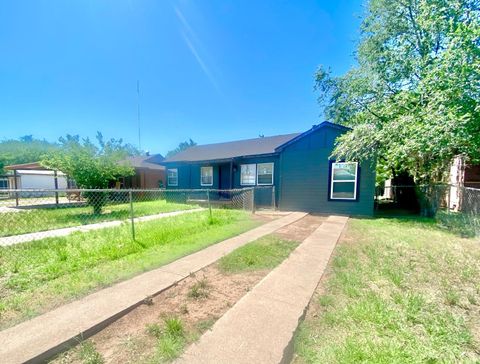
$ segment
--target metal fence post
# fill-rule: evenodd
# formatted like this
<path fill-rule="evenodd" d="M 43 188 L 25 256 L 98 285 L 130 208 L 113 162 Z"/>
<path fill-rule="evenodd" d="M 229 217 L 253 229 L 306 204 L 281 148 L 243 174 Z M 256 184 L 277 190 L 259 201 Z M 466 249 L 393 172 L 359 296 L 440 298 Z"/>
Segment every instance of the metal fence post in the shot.
<path fill-rule="evenodd" d="M 256 188 L 252 187 L 252 192 L 251 196 L 252 195 L 251 199 L 252 207 L 252 213 L 255 213 L 255 189 Z"/>
<path fill-rule="evenodd" d="M 209 212 L 210 220 L 211 221 L 213 220 L 212 213 L 212 211 L 210 199 L 210 191 L 211 190 L 207 189 L 207 196 Z"/>
<path fill-rule="evenodd" d="M 58 184 L 58 175 L 57 170 L 54 170 L 54 186 L 56 191 L 55 194 L 55 202 L 57 207 L 58 207 L 59 201 Z"/>
<path fill-rule="evenodd" d="M 132 200 L 132 192 L 130 189 L 129 194 L 130 212 L 131 223 L 131 227 L 132 235 L 133 240 L 136 240 L 135 228 L 134 219 L 133 198 Z"/>
<path fill-rule="evenodd" d="M 276 210 L 276 205 L 275 190 L 275 186 L 272 186 L 272 204 L 273 210 Z"/>
<path fill-rule="evenodd" d="M 447 199 L 447 213 L 450 213 L 451 198 L 452 186 L 453 185 L 448 184 L 447 186 L 448 190 Z"/>
<path fill-rule="evenodd" d="M 14 171 L 14 182 L 15 194 L 16 206 L 19 206 L 19 194 L 17 190 L 18 190 L 18 179 L 17 181 L 18 175 L 16 168 Z"/>

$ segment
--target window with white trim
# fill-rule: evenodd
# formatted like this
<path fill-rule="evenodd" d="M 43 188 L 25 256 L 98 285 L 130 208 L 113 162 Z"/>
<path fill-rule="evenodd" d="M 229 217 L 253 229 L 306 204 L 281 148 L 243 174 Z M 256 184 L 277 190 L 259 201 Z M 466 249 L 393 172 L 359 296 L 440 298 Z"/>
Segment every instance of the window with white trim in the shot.
<path fill-rule="evenodd" d="M 241 169 L 240 184 L 243 185 L 255 185 L 256 179 L 256 164 L 243 164 L 241 165 Z"/>
<path fill-rule="evenodd" d="M 213 184 L 213 167 L 211 166 L 207 166 L 209 167 L 201 167 L 201 186 L 212 186 Z"/>
<path fill-rule="evenodd" d="M 170 186 L 178 186 L 178 169 L 176 168 L 172 169 L 168 169 L 167 172 L 167 185 Z"/>
<path fill-rule="evenodd" d="M 260 185 L 272 185 L 273 183 L 273 179 L 274 163 L 261 163 L 257 164 L 257 184 Z"/>
<path fill-rule="evenodd" d="M 330 195 L 330 199 L 339 200 L 356 200 L 357 188 L 358 164 L 357 162 L 335 162 L 331 164 L 331 178 Z"/>

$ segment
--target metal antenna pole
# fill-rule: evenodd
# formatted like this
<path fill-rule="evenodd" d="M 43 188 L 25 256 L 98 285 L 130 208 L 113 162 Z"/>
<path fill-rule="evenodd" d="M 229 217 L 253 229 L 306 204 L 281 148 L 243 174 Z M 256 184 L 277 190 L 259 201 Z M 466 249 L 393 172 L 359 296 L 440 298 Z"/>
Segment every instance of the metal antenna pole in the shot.
<path fill-rule="evenodd" d="M 139 149 L 141 152 L 141 141 L 140 114 L 140 91 L 139 80 L 137 80 L 137 114 L 138 132 L 138 143 Z"/>

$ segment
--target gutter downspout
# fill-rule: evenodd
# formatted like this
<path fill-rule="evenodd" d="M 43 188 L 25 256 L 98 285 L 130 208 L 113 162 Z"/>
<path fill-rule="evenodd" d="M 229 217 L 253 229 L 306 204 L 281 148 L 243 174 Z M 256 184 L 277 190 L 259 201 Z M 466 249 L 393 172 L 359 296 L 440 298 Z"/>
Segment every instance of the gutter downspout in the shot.
<path fill-rule="evenodd" d="M 278 201 L 277 200 L 276 207 L 280 210 L 281 210 L 282 196 L 282 180 L 283 160 L 283 151 L 280 151 L 279 156 L 279 160 L 278 185 L 278 189 L 276 192 L 275 197 Z M 278 194 L 278 199 L 277 197 Z"/>
<path fill-rule="evenodd" d="M 230 162 L 230 189 L 233 189 L 233 157 Z"/>

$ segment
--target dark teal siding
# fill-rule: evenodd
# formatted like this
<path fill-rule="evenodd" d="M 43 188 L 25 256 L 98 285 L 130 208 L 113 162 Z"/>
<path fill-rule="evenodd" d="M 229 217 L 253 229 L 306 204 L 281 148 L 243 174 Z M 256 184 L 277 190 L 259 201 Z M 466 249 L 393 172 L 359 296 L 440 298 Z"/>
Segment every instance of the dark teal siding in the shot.
<path fill-rule="evenodd" d="M 375 165 L 368 163 L 362 163 L 359 168 L 356 200 L 329 200 L 330 174 L 330 156 L 334 147 L 335 140 L 343 131 L 336 126 L 330 124 L 306 133 L 279 149 L 278 153 L 253 157 L 236 158 L 232 161 L 213 161 L 206 163 L 168 163 L 166 168 L 178 168 L 178 187 L 166 186 L 170 189 L 215 189 L 246 188 L 255 186 L 242 186 L 240 182 L 241 164 L 274 162 L 274 174 L 275 198 L 277 206 L 282 210 L 316 212 L 321 213 L 353 215 L 372 215 L 374 204 L 375 176 Z M 257 205 L 272 206 L 272 188 L 256 188 L 255 199 Z M 200 170 L 202 166 L 213 166 L 213 186 L 201 186 L 200 177 Z"/>
<path fill-rule="evenodd" d="M 324 127 L 302 138 L 283 149 L 280 160 L 281 178 L 279 204 L 280 209 L 286 210 L 353 215 L 372 215 L 374 206 L 375 168 L 368 163 L 364 163 L 359 166 L 357 201 L 329 200 L 330 155 L 331 155 L 336 137 L 342 132 L 333 128 Z"/>
<path fill-rule="evenodd" d="M 278 185 L 279 179 L 279 158 L 277 154 L 272 156 L 266 156 L 243 158 L 238 158 L 233 161 L 231 172 L 230 171 L 230 162 L 216 162 L 196 164 L 174 163 L 168 164 L 167 168 L 177 168 L 178 172 L 178 186 L 167 186 L 168 189 L 220 189 L 262 187 L 255 190 L 255 201 L 258 206 L 273 206 L 272 200 L 274 197 L 278 202 L 278 191 L 275 190 L 275 197 L 273 195 L 271 186 L 240 185 L 241 164 L 274 163 L 274 185 Z M 201 186 L 200 175 L 202 166 L 213 166 L 213 186 Z M 230 185 L 231 173 L 233 176 L 233 183 Z"/>
<path fill-rule="evenodd" d="M 217 188 L 228 189 L 230 188 L 230 162 L 218 163 L 220 162 L 207 163 L 196 164 L 174 163 L 168 164 L 167 169 L 177 168 L 178 172 L 178 187 L 167 186 L 167 188 L 188 189 L 197 189 L 204 188 L 219 189 Z M 238 158 L 233 161 L 232 169 L 233 179 L 232 188 L 236 188 L 255 187 L 253 186 L 242 186 L 240 182 L 241 164 L 274 163 L 274 184 L 278 184 L 278 178 L 279 158 L 277 154 L 272 156 L 261 157 Z M 203 166 L 213 166 L 213 186 L 201 186 L 200 178 L 201 168 Z M 220 178 L 222 179 L 222 183 L 220 185 Z"/>
<path fill-rule="evenodd" d="M 255 194 L 255 202 L 258 207 L 273 207 L 272 196 L 272 186 L 277 186 L 279 182 L 279 155 L 274 156 L 262 157 L 244 158 L 236 160 L 235 164 L 236 166 L 236 172 L 234 175 L 234 184 L 235 188 L 256 187 Z M 258 164 L 261 163 L 274 163 L 273 178 L 274 183 L 271 187 L 270 185 L 252 186 L 243 186 L 240 184 L 241 164 Z M 275 198 L 278 202 L 278 191 L 275 190 Z"/>

